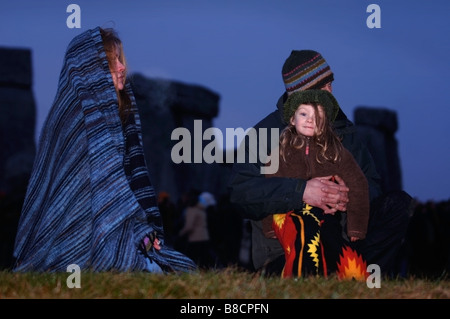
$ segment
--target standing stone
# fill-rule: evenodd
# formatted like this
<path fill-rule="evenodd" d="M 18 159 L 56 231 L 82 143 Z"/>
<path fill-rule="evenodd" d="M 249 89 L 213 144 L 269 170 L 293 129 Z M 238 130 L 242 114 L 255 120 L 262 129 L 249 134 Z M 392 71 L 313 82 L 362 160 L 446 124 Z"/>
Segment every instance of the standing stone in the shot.
<path fill-rule="evenodd" d="M 213 120 L 218 114 L 220 96 L 209 89 L 196 85 L 192 85 L 179 82 L 161 79 L 150 79 L 138 74 L 132 74 L 131 78 L 133 89 L 140 115 L 142 126 L 144 150 L 151 178 L 157 192 L 162 191 L 168 192 L 172 198 L 178 198 L 192 188 L 217 194 L 218 189 L 223 182 L 220 177 L 220 168 L 218 163 L 207 164 L 202 159 L 202 163 L 193 163 L 194 151 L 194 120 L 202 120 L 202 134 L 208 128 L 213 127 Z M 171 157 L 172 147 L 180 141 L 171 139 L 172 133 L 175 128 L 185 128 L 190 131 L 192 163 L 174 163 Z M 202 147 L 210 142 L 210 141 L 202 142 Z"/>
<path fill-rule="evenodd" d="M 385 192 L 402 190 L 402 175 L 398 150 L 398 143 L 395 134 L 398 128 L 397 115 L 395 111 L 390 110 L 383 108 L 372 108 L 359 106 L 354 110 L 354 121 L 360 135 L 366 144 L 375 162 L 378 172 L 382 179 L 381 183 L 382 189 Z"/>
<path fill-rule="evenodd" d="M 0 145 L 1 149 L 0 158 L 0 268 L 6 268 L 10 266 L 16 229 L 28 182 L 31 173 L 35 152 L 35 118 L 36 114 L 35 103 L 32 88 L 32 74 L 31 51 L 27 49 L 0 48 Z"/>

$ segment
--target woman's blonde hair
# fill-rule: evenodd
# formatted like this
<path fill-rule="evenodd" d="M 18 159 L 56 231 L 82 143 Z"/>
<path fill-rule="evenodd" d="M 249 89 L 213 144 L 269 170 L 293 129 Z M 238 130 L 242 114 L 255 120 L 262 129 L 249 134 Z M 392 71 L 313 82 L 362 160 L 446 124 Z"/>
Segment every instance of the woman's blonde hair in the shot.
<path fill-rule="evenodd" d="M 116 48 L 120 49 L 119 50 L 119 61 L 123 64 L 125 68 L 124 75 L 124 83 L 126 83 L 127 77 L 127 64 L 126 59 L 124 54 L 123 45 L 115 30 L 111 28 L 107 28 L 105 29 L 100 29 L 101 35 L 103 40 L 103 44 L 109 65 L 111 70 L 115 56 Z M 131 100 L 129 96 L 124 89 L 120 91 L 116 89 L 118 99 L 119 109 L 119 113 L 122 123 L 126 122 L 127 117 L 131 112 Z"/>

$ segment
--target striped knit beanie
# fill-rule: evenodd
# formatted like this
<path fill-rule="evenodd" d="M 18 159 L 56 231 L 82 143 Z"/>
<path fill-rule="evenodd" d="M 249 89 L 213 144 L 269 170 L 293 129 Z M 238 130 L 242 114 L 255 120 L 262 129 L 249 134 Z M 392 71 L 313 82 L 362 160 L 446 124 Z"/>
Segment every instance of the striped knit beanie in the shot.
<path fill-rule="evenodd" d="M 316 89 L 320 89 L 327 83 L 334 80 L 334 76 L 328 64 L 321 54 L 312 50 L 293 50 L 285 62 L 282 69 L 282 76 L 286 88 L 286 92 L 289 94 L 299 90 Z"/>

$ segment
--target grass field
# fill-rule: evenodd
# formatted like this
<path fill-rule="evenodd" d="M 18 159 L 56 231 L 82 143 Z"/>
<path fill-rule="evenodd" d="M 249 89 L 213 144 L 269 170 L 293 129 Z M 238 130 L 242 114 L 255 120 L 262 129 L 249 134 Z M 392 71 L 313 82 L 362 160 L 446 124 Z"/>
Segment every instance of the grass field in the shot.
<path fill-rule="evenodd" d="M 80 273 L 79 280 L 80 288 L 73 287 L 75 281 L 71 273 L 14 273 L 7 271 L 0 272 L 0 299 L 450 299 L 450 280 L 446 277 L 438 279 L 429 280 L 421 278 L 381 279 L 379 288 L 370 288 L 366 281 L 348 280 L 340 280 L 336 278 L 319 278 L 313 277 L 298 279 L 267 278 L 258 273 L 252 273 L 231 267 L 225 269 L 210 271 L 200 271 L 189 274 L 173 274 L 165 275 L 136 272 L 128 273 L 114 273 L 110 272 L 98 273 Z"/>

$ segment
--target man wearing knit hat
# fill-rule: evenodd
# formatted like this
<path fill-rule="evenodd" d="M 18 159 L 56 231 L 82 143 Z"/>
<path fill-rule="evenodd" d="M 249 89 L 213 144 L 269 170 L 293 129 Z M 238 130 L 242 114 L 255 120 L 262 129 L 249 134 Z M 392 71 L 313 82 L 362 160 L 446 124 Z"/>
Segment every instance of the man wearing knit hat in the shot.
<path fill-rule="evenodd" d="M 296 51 L 294 50 L 284 63 L 282 70 L 282 76 L 286 88 L 286 92 L 290 94 L 296 91 L 302 91 L 310 89 L 321 89 L 332 83 L 334 79 L 334 75 L 330 67 L 321 54 L 315 51 L 309 50 Z M 328 86 L 327 90 L 331 90 Z"/>
<path fill-rule="evenodd" d="M 337 178 L 338 185 L 330 181 L 330 176 L 307 180 L 287 178 L 265 178 L 260 169 L 263 164 L 260 160 L 256 163 L 235 163 L 229 185 L 231 201 L 241 209 L 244 217 L 250 219 L 252 224 L 252 261 L 256 271 L 262 270 L 269 274 L 280 274 L 284 265 L 284 252 L 278 240 L 263 233 L 261 220 L 271 214 L 282 213 L 301 208 L 303 201 L 312 206 L 320 207 L 326 214 L 333 214 L 337 211 L 345 211 L 348 200 L 348 190 L 343 179 Z M 342 139 L 343 145 L 352 153 L 368 180 L 371 204 L 371 215 L 366 238 L 361 244 L 361 249 L 368 264 L 378 264 L 383 275 L 395 275 L 396 260 L 407 229 L 411 197 L 403 191 L 393 198 L 381 195 L 380 179 L 371 155 L 366 147 L 357 136 L 356 128 L 340 108 L 334 124 L 334 130 Z M 282 77 L 286 90 L 277 102 L 277 108 L 254 126 L 256 132 L 267 128 L 267 141 L 271 140 L 272 129 L 276 128 L 280 134 L 287 124 L 283 117 L 284 103 L 289 95 L 298 90 L 321 89 L 331 92 L 334 75 L 329 65 L 320 53 L 312 50 L 293 50 L 282 67 Z M 271 145 L 267 142 L 266 147 L 269 154 Z M 248 146 L 245 151 L 249 152 Z"/>

